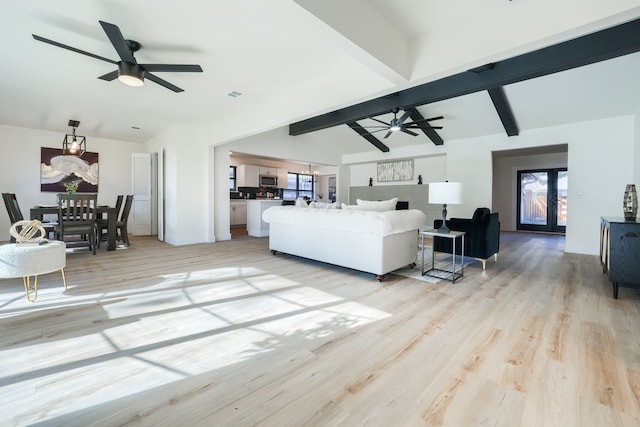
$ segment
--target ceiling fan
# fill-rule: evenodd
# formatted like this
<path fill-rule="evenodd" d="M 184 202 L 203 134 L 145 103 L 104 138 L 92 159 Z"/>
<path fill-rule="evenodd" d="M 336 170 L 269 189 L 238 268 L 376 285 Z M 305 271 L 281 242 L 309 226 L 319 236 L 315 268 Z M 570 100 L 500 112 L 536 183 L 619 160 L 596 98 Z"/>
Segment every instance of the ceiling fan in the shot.
<path fill-rule="evenodd" d="M 116 51 L 120 57 L 120 61 L 116 61 L 91 53 L 33 34 L 32 35 L 35 40 L 50 44 L 117 65 L 118 69 L 97 78 L 107 81 L 111 81 L 117 78 L 122 82 L 131 86 L 143 86 L 145 78 L 175 92 L 184 92 L 182 89 L 163 79 L 150 72 L 203 72 L 202 68 L 198 65 L 166 64 L 138 64 L 133 54 L 143 46 L 136 41 L 125 39 L 124 38 L 118 26 L 100 20 L 99 22 Z"/>
<path fill-rule="evenodd" d="M 411 115 L 411 111 L 405 110 L 403 115 L 398 119 L 397 115 L 399 112 L 399 108 L 394 108 L 392 111 L 394 115 L 393 119 L 389 123 L 370 116 L 371 120 L 381 123 L 381 126 L 362 126 L 366 129 L 377 129 L 369 133 L 373 133 L 388 130 L 384 137 L 385 138 L 389 137 L 392 133 L 400 131 L 415 136 L 419 135 L 417 133 L 410 130 L 411 129 L 442 129 L 442 126 L 431 126 L 428 122 L 445 118 L 441 116 L 416 120 L 412 120 L 411 122 L 405 123 L 407 119 Z"/>

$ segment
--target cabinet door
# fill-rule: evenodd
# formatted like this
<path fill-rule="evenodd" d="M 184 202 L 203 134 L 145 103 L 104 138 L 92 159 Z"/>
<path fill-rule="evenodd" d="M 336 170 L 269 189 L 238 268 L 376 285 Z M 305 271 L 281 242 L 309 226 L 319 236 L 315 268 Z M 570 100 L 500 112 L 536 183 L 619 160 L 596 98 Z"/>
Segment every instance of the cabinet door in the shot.
<path fill-rule="evenodd" d="M 231 205 L 230 208 L 230 225 L 233 226 L 238 225 L 237 222 L 237 215 L 236 210 L 237 212 L 237 206 L 233 205 Z"/>
<path fill-rule="evenodd" d="M 277 170 L 278 188 L 287 188 L 288 184 L 288 170 L 283 168 L 278 168 Z"/>
<path fill-rule="evenodd" d="M 246 223 L 246 202 L 232 202 L 230 205 L 230 226 L 245 225 Z"/>
<path fill-rule="evenodd" d="M 276 168 L 268 167 L 259 167 L 259 174 L 261 175 L 276 176 L 277 174 L 277 170 Z"/>
<path fill-rule="evenodd" d="M 248 165 L 241 165 L 237 167 L 237 177 L 238 187 L 259 187 L 259 170 L 258 166 Z"/>
<path fill-rule="evenodd" d="M 640 224 L 634 223 L 611 223 L 609 231 L 609 241 L 610 245 L 608 262 L 610 269 L 609 276 L 612 281 L 624 284 L 640 284 L 640 263 L 636 260 L 640 259 Z"/>
<path fill-rule="evenodd" d="M 247 219 L 247 210 L 246 205 L 238 205 L 236 208 L 236 225 L 245 225 L 247 222 L 246 217 Z"/>

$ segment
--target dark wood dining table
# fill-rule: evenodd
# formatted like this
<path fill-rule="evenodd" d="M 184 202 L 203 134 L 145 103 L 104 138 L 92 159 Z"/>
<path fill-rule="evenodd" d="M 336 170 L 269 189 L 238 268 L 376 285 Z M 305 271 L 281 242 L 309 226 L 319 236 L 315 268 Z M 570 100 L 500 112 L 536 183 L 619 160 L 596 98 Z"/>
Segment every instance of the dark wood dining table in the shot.
<path fill-rule="evenodd" d="M 98 216 L 106 214 L 108 222 L 107 241 L 107 250 L 112 251 L 116 250 L 116 242 L 117 232 L 116 225 L 118 212 L 117 212 L 115 207 L 103 205 L 96 206 L 96 215 Z M 30 218 L 42 221 L 44 215 L 51 214 L 58 215 L 58 207 L 55 205 L 41 205 L 30 208 Z"/>

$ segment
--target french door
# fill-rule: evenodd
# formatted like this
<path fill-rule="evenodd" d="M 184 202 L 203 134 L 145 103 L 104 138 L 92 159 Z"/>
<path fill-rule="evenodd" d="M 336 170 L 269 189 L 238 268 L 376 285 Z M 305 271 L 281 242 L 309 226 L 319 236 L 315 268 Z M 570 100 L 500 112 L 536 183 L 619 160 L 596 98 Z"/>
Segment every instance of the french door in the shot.
<path fill-rule="evenodd" d="M 566 228 L 568 172 L 566 168 L 554 168 L 552 169 L 542 169 L 518 171 L 518 203 L 517 230 L 523 230 L 547 232 L 564 233 Z"/>

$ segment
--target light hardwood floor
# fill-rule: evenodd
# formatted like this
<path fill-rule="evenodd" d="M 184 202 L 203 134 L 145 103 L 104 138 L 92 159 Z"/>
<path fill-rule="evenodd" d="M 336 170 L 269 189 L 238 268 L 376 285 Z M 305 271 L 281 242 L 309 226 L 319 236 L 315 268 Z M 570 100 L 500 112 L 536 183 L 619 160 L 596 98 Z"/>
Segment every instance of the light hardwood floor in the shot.
<path fill-rule="evenodd" d="M 620 300 L 615 300 L 597 257 L 563 253 L 563 237 L 531 234 L 502 233 L 499 262 L 489 261 L 485 272 L 478 263 L 465 269 L 465 277 L 454 285 L 449 282 L 429 283 L 390 274 L 381 284 L 368 274 L 269 252 L 267 238 L 238 237 L 226 242 L 175 247 L 147 238 L 134 238 L 130 249 L 91 254 L 69 254 L 66 271 L 69 289 L 64 291 L 59 273 L 41 276 L 39 300 L 34 304 L 26 303 L 21 280 L 0 280 L 0 425 L 111 426 L 494 426 L 640 426 L 640 289 L 620 288 Z"/>

